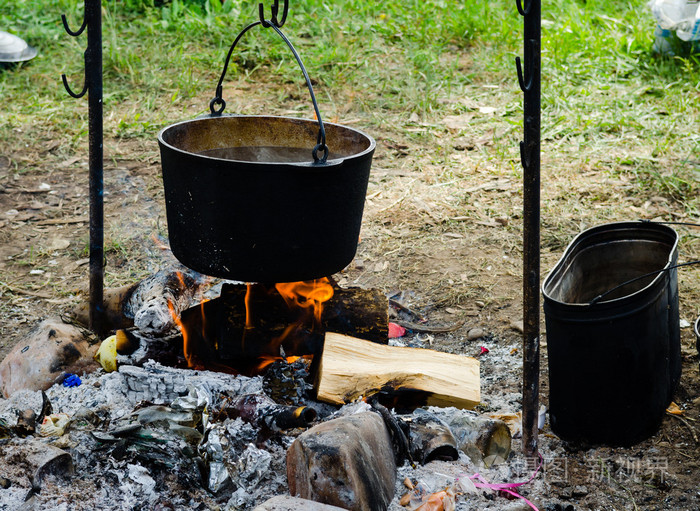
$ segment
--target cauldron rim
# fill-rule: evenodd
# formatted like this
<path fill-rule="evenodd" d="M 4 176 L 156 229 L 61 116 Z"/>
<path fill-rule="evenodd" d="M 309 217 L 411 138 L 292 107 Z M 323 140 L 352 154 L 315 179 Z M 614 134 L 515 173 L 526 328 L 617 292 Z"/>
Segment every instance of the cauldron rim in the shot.
<path fill-rule="evenodd" d="M 180 126 L 214 120 L 230 118 L 253 119 L 270 119 L 288 121 L 295 123 L 310 123 L 314 125 L 318 125 L 317 121 L 310 119 L 285 116 L 233 114 L 224 114 L 220 116 L 205 115 L 191 119 L 187 119 L 173 123 L 163 128 L 158 132 L 157 139 L 160 144 L 184 155 L 192 155 L 212 161 L 223 161 L 250 164 L 251 161 L 220 158 L 201 154 L 180 148 L 165 140 L 164 136 L 168 131 Z M 368 142 L 368 146 L 361 151 L 338 158 L 328 159 L 325 164 L 319 165 L 312 162 L 293 162 L 261 161 L 251 162 L 256 165 L 275 166 L 311 167 L 321 169 L 338 165 L 347 159 L 361 157 L 376 150 L 376 140 L 362 130 L 337 123 L 324 122 L 324 126 L 337 129 L 347 130 L 360 136 Z"/>

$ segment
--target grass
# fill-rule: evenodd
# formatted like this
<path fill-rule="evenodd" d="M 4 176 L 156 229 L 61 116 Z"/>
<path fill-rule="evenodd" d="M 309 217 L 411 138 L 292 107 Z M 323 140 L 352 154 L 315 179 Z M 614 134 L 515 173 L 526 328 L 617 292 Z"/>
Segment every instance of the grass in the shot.
<path fill-rule="evenodd" d="M 284 30 L 297 47 L 311 76 L 325 119 L 357 122 L 389 146 L 407 144 L 408 156 L 390 155 L 376 164 L 419 168 L 430 185 L 445 185 L 445 208 L 454 216 L 472 200 L 474 181 L 495 176 L 521 180 L 518 143 L 522 135 L 522 95 L 517 86 L 514 58 L 522 53 L 522 22 L 511 1 L 473 2 L 435 0 L 394 3 L 365 0 L 293 1 Z M 699 174 L 700 62 L 698 56 L 659 57 L 651 51 L 655 23 L 647 9 L 622 0 L 555 0 L 545 4 L 542 19 L 542 164 L 545 225 L 572 227 L 587 221 L 566 219 L 573 215 L 591 215 L 592 205 L 606 205 L 599 219 L 622 218 L 617 191 L 604 188 L 580 193 L 570 182 L 595 173 L 600 184 L 606 179 L 626 183 L 622 193 L 638 207 L 650 196 L 663 196 L 691 218 L 700 212 L 697 183 Z M 191 118 L 207 111 L 228 47 L 240 29 L 257 18 L 257 2 L 225 0 L 111 0 L 103 3 L 103 29 L 105 136 L 112 147 L 131 141 L 152 142 L 159 129 L 175 120 Z M 73 88 L 81 86 L 85 35 L 75 39 L 64 33 L 59 16 L 65 12 L 73 29 L 82 21 L 82 1 L 42 0 L 40 9 L 31 0 L 0 0 L 0 26 L 23 37 L 41 51 L 35 61 L 0 71 L 0 140 L 7 154 L 37 152 L 50 140 L 61 140 L 58 158 L 86 150 L 87 136 L 87 101 L 70 99 L 61 86 L 60 75 L 65 71 Z M 231 111 L 243 113 L 281 113 L 310 117 L 312 113 L 300 72 L 288 50 L 273 31 L 258 27 L 246 35 L 235 52 L 223 90 Z M 459 131 L 446 130 L 444 120 L 447 115 L 472 116 Z M 13 173 L 45 169 L 41 161 L 24 163 L 13 157 Z M 455 156 L 455 138 L 472 149 Z M 555 247 L 564 236 L 558 232 L 544 234 Z M 493 108 L 494 113 L 480 114 L 481 107 Z M 519 207 L 510 201 L 505 215 Z"/>

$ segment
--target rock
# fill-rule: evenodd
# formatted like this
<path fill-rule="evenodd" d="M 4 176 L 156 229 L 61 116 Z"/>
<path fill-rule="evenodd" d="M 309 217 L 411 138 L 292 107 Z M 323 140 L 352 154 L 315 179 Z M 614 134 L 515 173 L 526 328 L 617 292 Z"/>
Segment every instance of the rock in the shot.
<path fill-rule="evenodd" d="M 480 328 L 471 328 L 467 333 L 467 340 L 469 341 L 478 339 L 486 335 L 486 333 L 484 329 Z"/>
<path fill-rule="evenodd" d="M 19 341 L 15 347 L 0 364 L 0 390 L 6 399 L 19 389 L 36 390 L 45 390 L 63 378 L 66 373 L 82 374 L 92 371 L 98 367 L 93 358 L 98 346 L 97 342 L 91 345 L 89 336 L 78 327 L 64 323 L 58 319 L 49 319 L 42 322 L 29 332 L 25 339 Z"/>
<path fill-rule="evenodd" d="M 343 508 L 320 503 L 296 497 L 280 495 L 272 498 L 260 505 L 254 508 L 253 511 L 341 511 Z"/>
<path fill-rule="evenodd" d="M 588 495 L 589 491 L 587 487 L 582 485 L 577 485 L 573 487 L 572 493 L 573 497 L 579 498 Z"/>
<path fill-rule="evenodd" d="M 573 490 L 571 487 L 567 487 L 560 490 L 559 489 L 558 496 L 562 499 L 569 500 L 573 498 Z"/>
<path fill-rule="evenodd" d="M 363 412 L 324 422 L 306 431 L 296 439 L 287 451 L 287 475 L 291 495 L 356 511 L 385 511 L 395 494 L 396 466 L 389 434 L 381 417 L 374 412 Z"/>
<path fill-rule="evenodd" d="M 521 334 L 524 333 L 524 324 L 522 320 L 518 320 L 520 321 L 512 321 L 510 324 L 510 328 L 516 331 Z"/>

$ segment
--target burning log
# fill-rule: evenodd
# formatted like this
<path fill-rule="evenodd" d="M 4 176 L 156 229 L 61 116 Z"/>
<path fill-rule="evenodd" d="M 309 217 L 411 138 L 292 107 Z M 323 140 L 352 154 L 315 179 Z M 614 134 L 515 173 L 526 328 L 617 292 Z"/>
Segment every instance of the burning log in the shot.
<path fill-rule="evenodd" d="M 319 292 L 312 288 L 306 289 L 303 297 L 294 296 L 287 290 L 288 284 L 269 285 L 253 284 L 248 286 L 224 284 L 220 297 L 184 311 L 181 316 L 182 328 L 185 339 L 185 354 L 193 367 L 216 367 L 220 370 L 252 375 L 279 357 L 310 355 L 320 352 L 325 331 L 335 331 L 386 344 L 388 340 L 388 300 L 380 291 L 355 288 L 343 289 L 329 283 L 322 282 L 317 285 L 327 287 L 323 291 L 326 295 L 321 307 L 308 310 L 307 303 L 320 301 L 313 296 Z M 303 287 L 310 283 L 293 283 Z"/>
<path fill-rule="evenodd" d="M 205 277 L 191 270 L 184 269 L 180 270 L 162 270 L 137 283 L 118 288 L 105 290 L 104 297 L 105 330 L 111 331 L 133 327 L 144 333 L 155 335 L 167 333 L 175 327 L 173 314 L 177 315 L 201 295 L 203 286 L 207 283 Z M 89 325 L 88 304 L 84 302 L 73 311 L 73 319 L 82 325 Z"/>
<path fill-rule="evenodd" d="M 334 333 L 327 333 L 316 379 L 317 399 L 336 404 L 341 404 L 353 401 L 360 397 L 382 392 L 392 394 L 402 404 L 406 404 L 405 399 L 410 397 L 414 406 L 428 405 L 445 406 L 454 406 L 458 408 L 473 408 L 480 400 L 479 361 L 473 358 L 423 349 L 385 346 Z"/>

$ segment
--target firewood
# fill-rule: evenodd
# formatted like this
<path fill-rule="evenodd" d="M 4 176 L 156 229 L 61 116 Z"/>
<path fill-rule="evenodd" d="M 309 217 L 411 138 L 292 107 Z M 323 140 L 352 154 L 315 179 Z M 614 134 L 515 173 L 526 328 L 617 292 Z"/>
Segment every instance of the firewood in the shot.
<path fill-rule="evenodd" d="M 320 332 L 330 331 L 361 338 L 367 340 L 384 344 L 388 343 L 388 300 L 382 292 L 376 289 L 342 288 L 331 282 L 333 289 L 333 296 L 323 305 Z M 299 311 L 290 309 L 275 289 L 262 284 L 254 284 L 251 290 L 249 302 L 254 329 L 258 330 L 260 334 L 269 338 L 275 337 L 298 318 Z M 227 313 L 230 323 L 241 327 L 245 325 L 246 315 L 245 298 L 248 287 L 241 285 L 225 285 L 222 289 L 221 298 L 226 304 Z"/>
<path fill-rule="evenodd" d="M 220 364 L 242 374 L 254 374 L 261 360 L 279 358 L 282 352 L 286 355 L 313 355 L 321 352 L 325 331 L 337 331 L 384 344 L 388 343 L 388 300 L 381 291 L 355 288 L 344 289 L 334 286 L 334 295 L 325 303 L 319 326 L 308 321 L 300 322 L 300 311 L 289 307 L 274 287 L 261 284 L 252 285 L 247 301 L 250 313 L 250 324 L 246 327 L 246 286 L 225 284 L 222 288 L 221 297 L 183 311 L 181 318 L 184 328 L 187 333 L 188 356 L 195 366 L 210 367 L 214 364 Z"/>
<path fill-rule="evenodd" d="M 204 276 L 184 268 L 180 270 L 162 270 L 142 281 L 133 292 L 127 306 L 126 315 L 133 315 L 135 327 L 145 333 L 155 335 L 167 333 L 175 327 L 174 314 L 179 315 L 181 311 L 189 307 L 197 295 L 201 294 L 201 286 L 204 281 Z"/>
<path fill-rule="evenodd" d="M 479 415 L 472 411 L 458 410 L 451 408 L 433 408 L 429 410 L 448 425 L 453 434 L 459 449 L 469 456 L 474 463 L 478 465 L 483 462 L 486 466 L 499 463 L 507 459 L 511 449 L 511 432 L 504 421 L 485 415 Z"/>
<path fill-rule="evenodd" d="M 137 283 L 104 291 L 104 322 L 106 330 L 112 332 L 134 326 L 142 332 L 153 336 L 167 333 L 175 327 L 173 314 L 177 315 L 198 299 L 207 283 L 205 277 L 183 267 L 178 269 L 161 270 Z M 86 302 L 76 306 L 71 315 L 73 320 L 84 327 L 89 324 L 88 304 Z"/>
<path fill-rule="evenodd" d="M 317 399 L 336 404 L 341 404 L 353 401 L 357 398 L 392 389 L 399 394 L 403 392 L 417 393 L 423 397 L 423 404 L 439 406 L 453 406 L 459 408 L 473 408 L 480 400 L 479 361 L 473 358 L 423 349 L 380 345 L 337 333 L 326 333 L 324 346 L 316 378 Z"/>
<path fill-rule="evenodd" d="M 104 315 L 103 319 L 108 330 L 114 330 L 133 326 L 133 315 L 129 318 L 126 313 L 126 307 L 133 292 L 139 284 L 135 283 L 118 288 L 105 289 L 103 298 L 104 310 Z M 76 306 L 69 315 L 71 320 L 76 323 L 87 328 L 89 324 L 89 302 L 86 300 Z"/>

